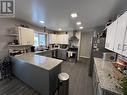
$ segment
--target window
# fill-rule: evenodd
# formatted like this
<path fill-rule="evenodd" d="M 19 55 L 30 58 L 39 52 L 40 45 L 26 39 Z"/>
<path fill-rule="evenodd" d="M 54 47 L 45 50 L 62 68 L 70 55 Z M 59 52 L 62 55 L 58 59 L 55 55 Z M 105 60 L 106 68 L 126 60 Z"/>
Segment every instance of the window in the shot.
<path fill-rule="evenodd" d="M 34 45 L 37 46 L 41 45 L 46 46 L 46 34 L 41 33 L 37 33 L 37 31 L 34 35 Z"/>

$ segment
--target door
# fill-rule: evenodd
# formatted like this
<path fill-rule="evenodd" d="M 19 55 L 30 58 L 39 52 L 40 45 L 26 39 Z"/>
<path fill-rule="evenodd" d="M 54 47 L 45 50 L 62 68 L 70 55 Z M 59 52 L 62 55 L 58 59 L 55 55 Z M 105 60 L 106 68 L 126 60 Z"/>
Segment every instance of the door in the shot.
<path fill-rule="evenodd" d="M 113 51 L 114 49 L 114 43 L 116 34 L 115 36 L 116 32 L 117 26 L 117 20 L 115 21 L 109 26 L 108 25 L 106 38 L 105 48 L 110 50 Z"/>
<path fill-rule="evenodd" d="M 118 21 L 116 35 L 115 40 L 114 51 L 117 53 L 122 54 L 122 52 L 124 41 L 126 29 L 127 23 L 127 12 L 125 13 L 121 16 L 118 18 Z"/>

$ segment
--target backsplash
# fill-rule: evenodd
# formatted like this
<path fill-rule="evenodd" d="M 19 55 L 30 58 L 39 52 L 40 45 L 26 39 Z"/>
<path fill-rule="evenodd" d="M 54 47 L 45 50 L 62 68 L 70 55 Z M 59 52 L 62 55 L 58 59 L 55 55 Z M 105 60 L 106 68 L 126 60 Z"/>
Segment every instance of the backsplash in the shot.
<path fill-rule="evenodd" d="M 119 59 L 124 61 L 127 62 L 127 57 L 120 55 L 118 55 L 117 60 L 119 60 Z"/>

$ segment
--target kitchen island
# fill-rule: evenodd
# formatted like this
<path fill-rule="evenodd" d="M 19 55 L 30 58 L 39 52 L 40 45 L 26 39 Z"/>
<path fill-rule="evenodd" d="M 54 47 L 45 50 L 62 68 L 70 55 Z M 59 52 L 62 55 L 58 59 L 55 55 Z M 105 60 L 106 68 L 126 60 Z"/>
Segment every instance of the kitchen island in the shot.
<path fill-rule="evenodd" d="M 55 91 L 57 87 L 58 81 L 57 79 L 58 75 L 61 71 L 61 66 L 62 60 L 60 60 L 56 59 L 43 56 L 39 55 L 37 55 L 34 53 L 27 53 L 25 54 L 13 57 L 11 57 L 12 66 L 14 75 L 24 82 L 25 83 L 27 84 L 37 91 L 42 95 L 53 95 L 53 94 Z"/>

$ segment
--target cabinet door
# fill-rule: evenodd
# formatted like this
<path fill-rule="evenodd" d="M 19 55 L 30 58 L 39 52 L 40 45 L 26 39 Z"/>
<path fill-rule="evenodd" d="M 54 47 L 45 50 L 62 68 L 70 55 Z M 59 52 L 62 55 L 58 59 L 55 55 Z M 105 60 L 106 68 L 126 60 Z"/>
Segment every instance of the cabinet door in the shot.
<path fill-rule="evenodd" d="M 34 31 L 31 29 L 20 27 L 19 28 L 19 32 L 20 30 L 19 37 L 19 41 L 20 45 L 33 45 L 34 43 Z"/>
<path fill-rule="evenodd" d="M 57 42 L 60 44 L 68 44 L 68 35 L 66 34 L 59 34 L 61 35 L 57 35 Z"/>
<path fill-rule="evenodd" d="M 52 34 L 49 34 L 48 37 L 48 43 L 51 44 L 52 44 Z"/>
<path fill-rule="evenodd" d="M 123 46 L 122 55 L 126 56 L 127 58 L 127 31 L 126 29 L 126 34 Z"/>
<path fill-rule="evenodd" d="M 58 34 L 56 36 L 56 43 L 58 44 L 62 44 L 62 36 Z"/>
<path fill-rule="evenodd" d="M 123 45 L 125 36 L 126 29 L 127 23 L 127 12 L 125 13 L 121 16 L 118 18 L 117 30 L 116 33 L 115 42 L 114 51 L 117 53 L 122 54 Z"/>
<path fill-rule="evenodd" d="M 61 50 L 61 59 L 66 60 L 67 58 L 67 54 L 66 50 Z"/>
<path fill-rule="evenodd" d="M 53 44 L 56 43 L 57 37 L 56 39 L 56 34 L 49 34 L 49 44 Z"/>
<path fill-rule="evenodd" d="M 110 50 L 113 51 L 114 49 L 114 47 L 115 35 L 117 27 L 117 20 L 115 21 L 109 26 L 108 25 L 106 38 L 105 48 Z"/>
<path fill-rule="evenodd" d="M 27 39 L 27 45 L 34 45 L 34 30 L 30 29 L 27 30 L 28 35 L 27 37 L 28 41 Z"/>
<path fill-rule="evenodd" d="M 25 31 L 27 31 L 26 28 L 19 27 L 19 32 L 20 30 L 19 35 L 19 39 L 20 45 L 27 45 L 27 41 L 28 33 Z"/>
<path fill-rule="evenodd" d="M 61 50 L 59 48 L 57 51 L 57 58 L 60 59 L 61 59 L 62 55 Z"/>
<path fill-rule="evenodd" d="M 68 44 L 68 34 L 63 34 L 62 37 L 62 41 L 64 44 Z"/>

